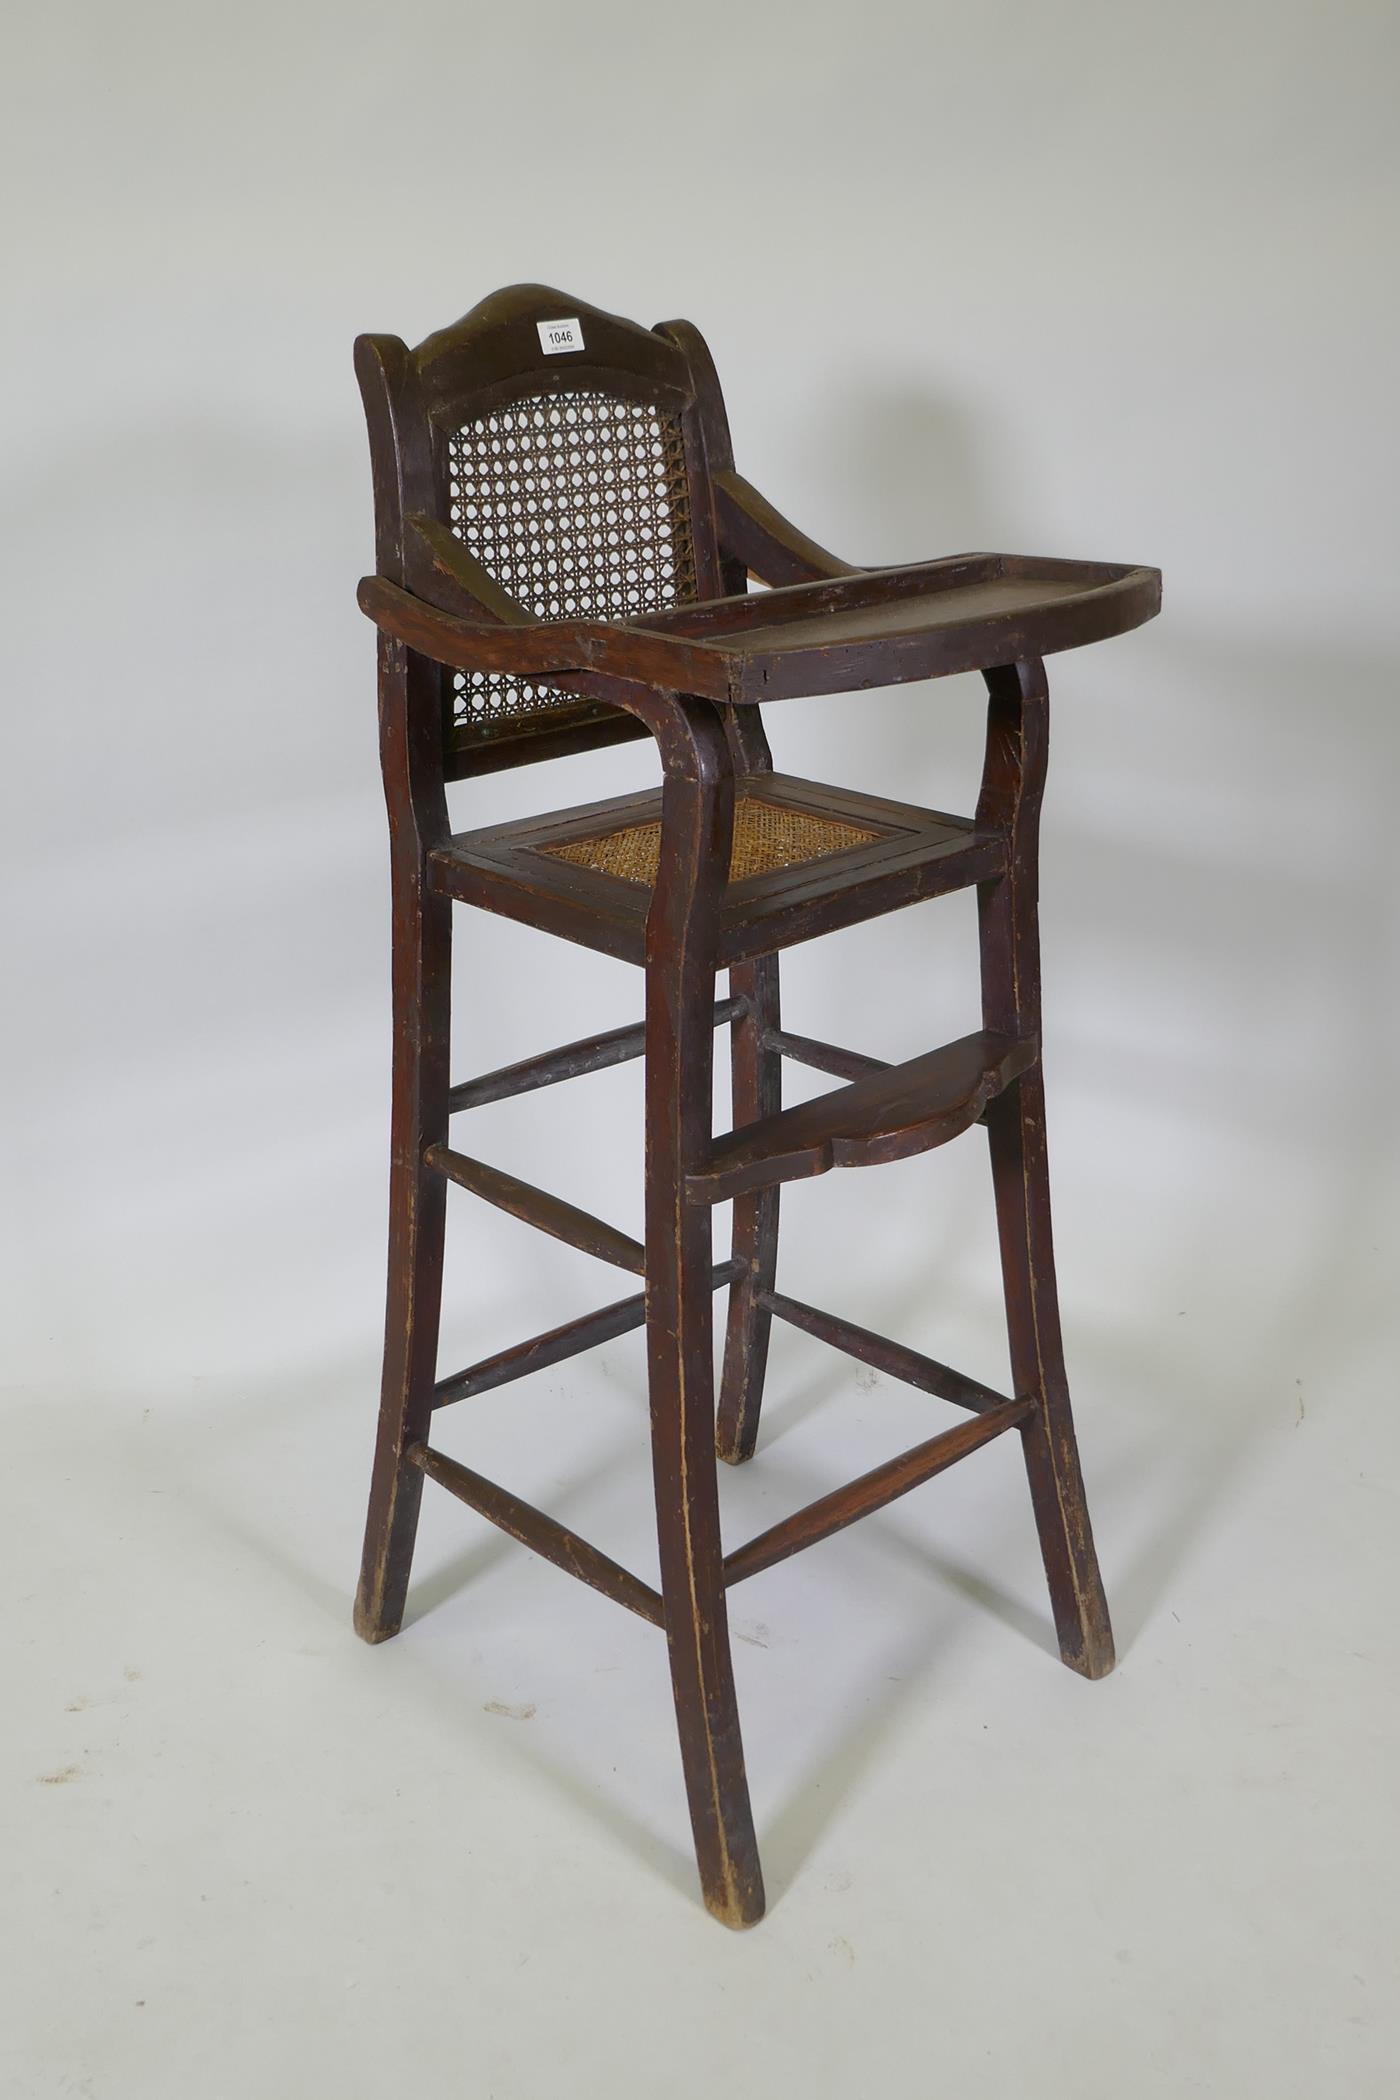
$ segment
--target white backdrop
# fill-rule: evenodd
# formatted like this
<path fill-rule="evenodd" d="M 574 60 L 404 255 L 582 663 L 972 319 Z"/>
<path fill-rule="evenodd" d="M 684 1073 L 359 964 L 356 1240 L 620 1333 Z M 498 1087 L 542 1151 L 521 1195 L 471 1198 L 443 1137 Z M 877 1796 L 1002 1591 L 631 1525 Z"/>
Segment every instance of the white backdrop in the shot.
<path fill-rule="evenodd" d="M 388 1078 L 387 865 L 375 746 L 372 636 L 353 599 L 372 550 L 369 474 L 349 347 L 361 328 L 420 338 L 502 283 L 535 278 L 647 322 L 684 313 L 707 333 L 726 387 L 740 466 L 785 512 L 854 560 L 891 561 L 984 547 L 1160 564 L 1165 611 L 1140 633 L 1052 663 L 1053 751 L 1044 840 L 1047 1066 L 1063 1305 L 1091 1489 L 1124 1645 L 1166 1616 L 1256 1483 L 1293 1466 L 1205 1608 L 1271 1621 L 1286 1677 L 1301 1622 L 1268 1586 L 1325 1565 L 1335 1585 L 1314 1635 L 1325 1647 L 1381 1580 L 1374 1500 L 1340 1501 L 1318 1530 L 1316 1482 L 1375 1484 L 1394 1383 L 1396 945 L 1391 817 L 1396 769 L 1396 20 L 1382 0 L 1268 4 L 712 7 L 701 28 L 656 5 L 144 5 L 56 5 L 24 24 L 7 88 L 6 654 L 5 1374 L 31 1473 L 20 1493 L 71 1550 L 50 1462 L 88 1452 L 86 1537 L 112 1580 L 131 1505 L 99 1476 L 142 1477 L 126 1440 L 153 1410 L 203 1511 L 315 1588 L 328 1630 L 344 1623 L 369 1460 L 382 1289 Z M 783 1285 L 995 1379 L 1003 1374 L 984 1157 L 972 1139 L 931 1161 L 822 1182 L 786 1203 Z M 789 1026 L 898 1057 L 975 1025 L 973 912 L 964 898 L 794 951 L 784 977 Z M 981 750 L 980 689 L 959 681 L 771 710 L 779 765 L 939 806 L 967 807 Z M 623 965 L 459 915 L 457 1075 L 638 1016 L 641 986 Z M 481 1152 L 635 1230 L 641 1213 L 637 1068 L 483 1114 Z M 444 1370 L 613 1295 L 609 1278 L 465 1200 L 453 1210 Z M 454 790 L 459 822 L 626 789 L 655 776 L 646 745 Z M 773 1391 L 840 1393 L 841 1374 L 794 1342 L 776 1354 Z M 644 1496 L 637 1346 L 603 1365 L 627 1400 Z M 528 1460 L 535 1416 L 499 1413 L 494 1455 Z M 1025 1525 L 1011 1472 L 998 1477 L 1007 1539 Z M 456 1594 L 436 1616 L 461 1632 L 477 1608 Z M 587 1460 L 587 1423 L 551 1431 Z M 836 1431 L 831 1466 L 870 1452 Z"/>

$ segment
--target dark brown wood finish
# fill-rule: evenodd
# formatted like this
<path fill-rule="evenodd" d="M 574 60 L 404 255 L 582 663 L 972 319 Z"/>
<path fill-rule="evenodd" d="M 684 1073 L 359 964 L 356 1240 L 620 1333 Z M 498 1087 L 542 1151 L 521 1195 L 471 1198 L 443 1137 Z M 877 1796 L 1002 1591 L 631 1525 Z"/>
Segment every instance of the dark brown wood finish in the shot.
<path fill-rule="evenodd" d="M 739 567 L 770 587 L 812 582 L 859 573 L 853 566 L 826 550 L 787 520 L 749 483 L 729 465 L 714 474 L 716 509 L 722 546 Z M 733 593 L 743 589 L 742 578 L 728 587 Z"/>
<path fill-rule="evenodd" d="M 646 1319 L 644 1291 L 511 1347 L 435 1384 L 434 1407 L 441 1407 L 478 1395 L 567 1359 L 642 1326 Z M 714 1267 L 710 1281 L 712 1290 L 736 1283 L 745 1275 L 745 1264 L 733 1258 Z"/>
<path fill-rule="evenodd" d="M 405 1453 L 408 1461 L 499 1527 L 558 1566 L 658 1626 L 664 1623 L 663 1600 L 654 1590 L 563 1525 L 504 1488 L 422 1443 L 415 1443 Z"/>
<path fill-rule="evenodd" d="M 997 833 L 980 833 L 967 819 L 775 773 L 761 773 L 745 782 L 770 802 L 875 830 L 876 840 L 807 862 L 778 868 L 728 885 L 720 912 L 718 962 L 731 970 L 751 959 L 936 895 L 975 884 L 1003 868 L 1005 843 Z M 431 856 L 429 879 L 436 891 L 634 963 L 644 962 L 650 891 L 641 883 L 622 881 L 564 859 L 546 849 L 661 819 L 661 794 L 650 791 L 458 834 Z"/>
<path fill-rule="evenodd" d="M 837 1348 L 879 1372 L 977 1413 L 1005 1406 L 1008 1398 L 970 1377 L 916 1351 L 776 1291 L 765 1293 L 766 1308 L 782 1320 Z"/>
<path fill-rule="evenodd" d="M 401 1625 L 423 1478 L 429 1476 L 519 1540 L 665 1630 L 697 1864 L 707 1907 L 730 1926 L 754 1923 L 764 1906 L 730 1658 L 724 1590 L 888 1503 L 1012 1426 L 1020 1429 L 1062 1656 L 1083 1675 L 1102 1675 L 1113 1655 L 1071 1422 L 1053 1272 L 1041 1070 L 1036 855 L 1046 747 L 1045 654 L 1118 634 L 1156 612 L 1161 581 L 1153 569 L 978 553 L 880 571 L 855 568 L 794 527 L 737 472 L 720 385 L 703 339 L 683 320 L 647 330 L 544 286 L 512 286 L 413 350 L 389 336 L 356 345 L 375 477 L 378 558 L 359 600 L 380 630 L 381 752 L 390 825 L 394 944 L 394 1088 L 384 1383 L 356 1625 L 373 1642 Z M 989 1135 L 1007 1304 L 1012 1397 L 776 1289 L 780 1182 L 928 1150 L 981 1119 Z M 505 1385 L 645 1323 L 661 1587 L 656 1592 L 560 1523 L 426 1443 L 433 1410 Z M 783 1520 L 726 1558 L 721 1550 L 716 1459 L 744 1460 L 756 1446 L 770 1326 L 776 1316 L 889 1375 L 968 1409 L 972 1417 Z M 779 1009 L 778 951 L 874 916 L 968 886 L 977 888 L 983 971 L 982 1031 L 899 1065 L 784 1030 Z M 974 820 L 775 773 L 759 703 L 979 669 L 989 685 L 988 759 Z M 466 902 L 644 967 L 646 1019 L 450 1086 L 448 993 L 452 902 Z M 447 1143 L 448 1116 L 641 1055 L 646 1065 L 645 1243 Z M 439 1379 L 435 1365 L 448 1180 L 573 1246 L 645 1277 L 645 1290 Z M 660 790 L 450 834 L 446 782 L 645 735 L 658 747 Z M 833 847 L 793 846 L 742 879 L 727 879 L 739 798 L 793 839 L 829 836 Z M 578 849 L 643 824 L 659 827 L 655 877 L 627 880 Z M 734 1130 L 711 1134 L 713 1029 L 729 1024 Z M 816 1101 L 782 1109 L 784 1056 L 847 1082 Z M 730 1287 L 722 1386 L 716 1406 L 710 1302 Z M 712 1204 L 734 1200 L 731 1257 L 712 1261 Z M 578 321 L 584 347 L 552 355 L 536 324 Z M 597 536 L 579 566 L 580 528 L 557 510 L 575 500 Z"/>
<path fill-rule="evenodd" d="M 765 1031 L 765 1044 L 783 1058 L 845 1080 L 853 1080 L 874 1072 L 890 1069 L 890 1062 L 775 1027 Z"/>
<path fill-rule="evenodd" d="M 726 1463 L 740 1464 L 755 1451 L 768 1356 L 772 1314 L 766 1299 L 776 1278 L 780 1196 L 777 1179 L 748 1190 L 734 1190 L 731 1249 L 744 1271 L 730 1295 L 716 1429 L 717 1450 Z M 772 1041 L 780 1028 L 778 958 L 774 953 L 732 968 L 729 979 L 744 1001 L 744 1012 L 731 1031 L 731 1097 L 735 1128 L 753 1129 L 773 1120 L 782 1108 L 782 1057 Z"/>
<path fill-rule="evenodd" d="M 1081 646 L 1139 626 L 1160 608 L 1160 580 L 1155 570 L 1088 563 L 1061 563 L 1003 554 L 978 554 L 935 563 L 783 587 L 755 596 L 680 606 L 642 621 L 614 624 L 580 619 L 505 626 L 443 612 L 377 576 L 362 579 L 358 602 L 381 629 L 445 665 L 537 678 L 578 678 L 592 672 L 685 690 L 698 697 L 739 705 L 922 680 L 980 668 L 1005 655 L 1015 662 Z"/>
<path fill-rule="evenodd" d="M 1022 1430 L 1033 1504 L 1062 1659 L 1086 1678 L 1104 1677 L 1114 1666 L 1113 1638 L 1091 1528 L 1071 1412 L 1060 1325 L 1052 1239 L 1042 1064 L 1039 1058 L 988 1106 L 986 1115 L 1005 1289 L 1013 1384 L 1037 1403 Z M 985 1026 L 1038 1037 L 1041 1023 L 1038 911 L 1038 832 L 1048 753 L 1048 692 L 1043 664 L 1027 662 L 988 671 L 988 736 L 978 824 L 1005 833 L 1008 872 L 978 891 Z"/>
<path fill-rule="evenodd" d="M 451 1087 L 448 1099 L 449 1112 L 454 1113 L 538 1089 L 636 1059 L 645 1053 L 645 1023 L 639 1023 L 575 1042 Z M 737 1019 L 744 1010 L 742 999 L 732 998 L 716 1002 L 712 1021 L 716 1028 Z"/>
<path fill-rule="evenodd" d="M 387 638 L 380 638 L 381 755 L 390 828 L 393 907 L 393 1074 L 386 1335 L 379 1426 L 355 1616 L 356 1629 L 367 1641 L 378 1642 L 398 1632 L 404 1610 L 421 1498 L 422 1474 L 406 1462 L 407 1447 L 426 1432 L 431 1414 L 441 1299 L 445 1226 L 445 1183 L 424 1163 L 426 1146 L 446 1136 L 451 982 L 451 905 L 427 887 L 427 849 L 447 832 L 441 767 L 440 690 L 436 671 Z"/>
<path fill-rule="evenodd" d="M 712 1202 L 723 1201 L 743 1191 L 818 1175 L 835 1168 L 890 1163 L 942 1145 L 978 1120 L 990 1100 L 1037 1059 L 1036 1041 L 983 1031 L 902 1064 L 878 1070 L 818 1098 L 733 1131 L 716 1140 L 704 1165 L 690 1176 L 692 1190 Z"/>
<path fill-rule="evenodd" d="M 780 1217 L 780 1191 L 775 1183 L 734 1197 L 730 1249 L 742 1272 L 730 1292 L 720 1388 L 716 1411 L 715 1448 L 726 1464 L 743 1463 L 755 1450 L 773 1318 L 765 1300 L 775 1281 Z M 780 1021 L 779 957 L 775 950 L 728 958 L 730 986 L 742 1006 L 731 1030 L 730 1079 L 734 1123 L 743 1126 L 778 1113 L 782 1099 L 782 1060 L 771 1039 Z M 743 553 L 727 541 L 720 519 L 717 490 L 734 465 L 730 430 L 719 379 L 707 345 L 691 323 L 667 323 L 662 332 L 686 354 L 695 390 L 696 415 L 714 501 L 715 544 L 720 558 L 711 578 L 716 597 L 736 601 L 748 590 L 748 565 Z M 725 729 L 736 774 L 770 802 L 781 801 L 785 787 L 775 781 L 770 747 L 759 709 L 735 709 L 726 714 Z M 808 785 L 787 782 L 788 806 L 813 806 Z M 878 827 L 884 837 L 904 827 L 895 819 Z M 838 814 L 822 796 L 820 814 Z M 730 883 L 728 893 L 736 896 L 749 885 Z M 859 822 L 872 822 L 867 810 Z"/>
<path fill-rule="evenodd" d="M 708 1276 L 711 1260 L 711 1209 L 691 1192 L 691 1178 L 708 1154 L 711 1139 L 712 1025 L 718 922 L 733 823 L 733 768 L 722 724 L 701 702 L 685 704 L 676 731 L 663 740 L 662 862 L 647 922 L 646 1185 L 647 1323 L 654 1473 L 662 1585 L 683 1765 L 703 1896 L 710 1913 L 734 1928 L 754 1923 L 764 1912 L 764 1894 L 745 1773 L 727 1625 L 716 1472 L 713 1343 Z"/>
<path fill-rule="evenodd" d="M 893 1501 L 1027 1418 L 1033 1403 L 1025 1400 L 1006 1402 L 915 1447 L 794 1513 L 725 1558 L 724 1577 L 730 1586 L 772 1566 Z"/>
<path fill-rule="evenodd" d="M 423 1157 L 427 1165 L 478 1196 L 537 1229 L 580 1250 L 640 1276 L 645 1268 L 642 1244 L 589 1213 L 496 1168 L 438 1144 L 427 1148 Z"/>
<path fill-rule="evenodd" d="M 382 634 L 378 642 L 380 755 L 389 826 L 392 906 L 393 1071 L 386 1334 L 379 1423 L 355 1619 L 359 1634 L 373 1643 L 397 1633 L 404 1610 L 421 1498 L 422 1474 L 406 1463 L 405 1450 L 429 1425 L 440 1312 L 445 1223 L 445 1187 L 422 1163 L 425 1146 L 446 1137 L 450 1014 L 451 910 L 428 886 L 428 854 L 449 835 L 442 755 L 447 686 L 442 666 Z M 394 584 L 404 582 L 405 516 L 432 503 L 436 488 L 432 448 L 416 366 L 405 346 L 395 338 L 364 336 L 356 343 L 355 364 L 365 408 L 373 470 L 378 571 Z"/>

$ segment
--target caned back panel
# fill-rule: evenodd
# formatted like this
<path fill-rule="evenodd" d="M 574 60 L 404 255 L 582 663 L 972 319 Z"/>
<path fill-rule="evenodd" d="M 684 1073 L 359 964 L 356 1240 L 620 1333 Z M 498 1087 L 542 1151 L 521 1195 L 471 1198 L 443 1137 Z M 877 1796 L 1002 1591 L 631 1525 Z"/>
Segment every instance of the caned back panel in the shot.
<path fill-rule="evenodd" d="M 498 292 L 412 350 L 394 337 L 361 337 L 356 351 L 375 468 L 379 573 L 449 611 L 500 618 L 500 603 L 485 604 L 488 590 L 537 617 L 622 619 L 719 594 L 723 587 L 708 456 L 714 410 L 713 374 L 697 375 L 685 323 L 649 329 L 541 285 L 516 285 Z M 638 718 L 609 701 L 610 680 L 591 674 L 545 681 L 440 671 L 448 777 L 647 734 Z M 445 574 L 417 526 L 425 517 L 459 537 L 483 578 L 478 592 Z M 582 345 L 558 356 L 545 348 L 546 323 L 572 317 Z"/>
<path fill-rule="evenodd" d="M 693 509 L 681 412 L 670 405 L 589 386 L 523 393 L 463 422 L 446 436 L 449 523 L 474 557 L 510 597 L 540 618 L 626 619 L 698 597 Z M 566 709 L 578 713 L 578 696 L 566 689 L 498 674 L 457 672 L 453 676 L 453 728 L 471 740 L 516 735 Z"/>

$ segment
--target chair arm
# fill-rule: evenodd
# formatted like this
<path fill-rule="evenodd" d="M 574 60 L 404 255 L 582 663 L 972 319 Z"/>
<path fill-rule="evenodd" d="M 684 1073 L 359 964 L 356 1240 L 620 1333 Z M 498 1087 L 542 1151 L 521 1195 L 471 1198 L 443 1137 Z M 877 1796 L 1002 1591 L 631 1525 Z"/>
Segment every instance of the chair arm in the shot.
<path fill-rule="evenodd" d="M 376 575 L 362 578 L 357 593 L 359 605 L 380 630 L 436 662 L 461 670 L 531 678 L 597 673 L 636 683 L 648 688 L 724 701 L 730 696 L 722 655 L 703 643 L 593 620 L 504 623 L 470 620 L 438 608 Z"/>
<path fill-rule="evenodd" d="M 842 560 L 803 533 L 772 506 L 755 487 L 731 468 L 714 476 L 719 536 L 725 553 L 744 563 L 751 573 L 770 586 L 807 583 L 859 573 L 857 567 Z"/>

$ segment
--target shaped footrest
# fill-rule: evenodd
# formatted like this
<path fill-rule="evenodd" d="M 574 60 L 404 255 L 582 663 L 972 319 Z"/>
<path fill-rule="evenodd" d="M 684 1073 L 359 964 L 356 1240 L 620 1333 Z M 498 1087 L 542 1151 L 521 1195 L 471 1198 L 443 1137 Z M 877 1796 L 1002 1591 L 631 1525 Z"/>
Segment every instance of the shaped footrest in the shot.
<path fill-rule="evenodd" d="M 1038 1042 L 982 1030 L 913 1060 L 873 1072 L 821 1097 L 728 1133 L 716 1141 L 707 1166 L 688 1177 L 691 1194 L 716 1203 L 753 1189 L 822 1174 L 834 1167 L 878 1164 L 911 1156 L 948 1141 L 975 1122 L 990 1101 L 1036 1061 Z"/>

